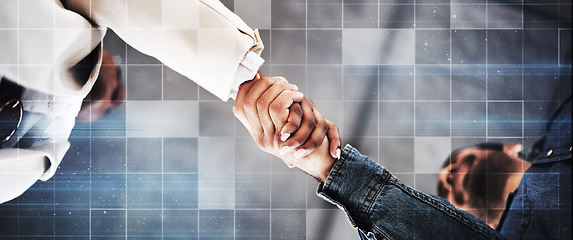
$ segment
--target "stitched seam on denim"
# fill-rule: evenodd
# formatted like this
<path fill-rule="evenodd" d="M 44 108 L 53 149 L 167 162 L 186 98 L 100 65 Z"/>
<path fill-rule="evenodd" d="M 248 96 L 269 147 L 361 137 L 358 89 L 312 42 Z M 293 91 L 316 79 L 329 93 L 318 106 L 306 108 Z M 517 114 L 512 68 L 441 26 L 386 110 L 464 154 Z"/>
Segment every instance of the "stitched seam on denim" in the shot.
<path fill-rule="evenodd" d="M 352 152 L 354 148 L 350 147 L 350 149 L 347 153 L 347 151 L 343 151 L 341 156 L 339 160 L 340 161 L 338 165 L 336 162 L 332 170 L 332 176 L 331 181 L 325 181 L 325 183 L 323 187 L 323 189 L 330 189 L 330 186 L 332 182 L 336 179 L 337 174 L 342 166 L 344 165 L 349 156 Z"/>
<path fill-rule="evenodd" d="M 385 169 L 384 168 L 383 172 L 376 182 L 371 188 L 369 192 L 366 196 L 364 201 L 360 209 L 362 210 L 362 217 L 366 219 L 366 215 L 370 210 L 373 205 L 374 201 L 376 197 L 380 192 L 384 184 L 388 181 L 389 177 L 385 177 L 391 175 L 386 173 L 389 172 Z M 364 209 L 364 205 L 369 201 L 368 207 Z M 370 197 L 371 193 L 375 190 L 377 191 Z"/>
<path fill-rule="evenodd" d="M 498 239 L 496 235 L 490 233 L 486 227 L 478 225 L 464 217 L 455 210 L 453 210 L 447 207 L 442 203 L 431 198 L 423 193 L 419 192 L 400 182 L 394 181 L 392 178 L 388 181 L 393 184 L 400 189 L 406 193 L 420 200 L 452 217 L 457 220 L 463 224 L 480 233 L 490 239 Z"/>

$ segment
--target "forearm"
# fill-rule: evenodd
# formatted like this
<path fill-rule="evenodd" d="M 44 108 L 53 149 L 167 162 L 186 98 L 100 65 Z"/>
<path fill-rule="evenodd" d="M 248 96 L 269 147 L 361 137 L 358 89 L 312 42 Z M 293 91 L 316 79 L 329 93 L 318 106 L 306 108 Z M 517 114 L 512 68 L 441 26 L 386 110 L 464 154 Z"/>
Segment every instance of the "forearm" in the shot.
<path fill-rule="evenodd" d="M 384 237 L 405 239 L 426 238 L 433 236 L 440 239 L 457 238 L 461 236 L 478 239 L 498 239 L 502 236 L 478 219 L 469 214 L 454 207 L 443 199 L 420 192 L 404 184 L 383 167 L 379 165 L 366 156 L 362 155 L 355 149 L 348 145 L 344 150 L 340 159 L 335 162 L 325 182 L 318 189 L 319 196 L 330 202 L 338 203 L 345 209 L 353 224 L 366 232 L 372 232 L 380 239 L 384 239 Z"/>
<path fill-rule="evenodd" d="M 257 32 L 250 28 L 236 15 L 229 10 L 219 1 L 211 0 L 128 1 L 124 0 L 109 1 L 105 0 L 67 0 L 66 6 L 101 26 L 110 28 L 127 43 L 139 51 L 156 58 L 167 66 L 180 73 L 215 95 L 225 101 L 232 96 L 234 88 L 243 81 L 252 79 L 262 61 L 259 56 L 263 47 Z"/>

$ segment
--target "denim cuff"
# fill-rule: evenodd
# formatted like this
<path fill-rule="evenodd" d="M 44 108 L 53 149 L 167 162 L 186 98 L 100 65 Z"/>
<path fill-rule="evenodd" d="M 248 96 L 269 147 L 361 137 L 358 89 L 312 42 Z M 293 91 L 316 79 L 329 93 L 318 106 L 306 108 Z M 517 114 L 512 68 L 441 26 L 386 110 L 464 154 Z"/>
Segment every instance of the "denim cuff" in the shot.
<path fill-rule="evenodd" d="M 356 149 L 350 145 L 346 145 L 340 157 L 334 164 L 325 182 L 318 187 L 317 194 L 323 199 L 338 206 L 346 212 L 347 216 L 353 227 L 357 227 L 357 223 L 363 222 L 364 218 L 368 218 L 366 214 L 385 183 L 391 176 L 389 172 L 369 158 L 363 155 Z"/>

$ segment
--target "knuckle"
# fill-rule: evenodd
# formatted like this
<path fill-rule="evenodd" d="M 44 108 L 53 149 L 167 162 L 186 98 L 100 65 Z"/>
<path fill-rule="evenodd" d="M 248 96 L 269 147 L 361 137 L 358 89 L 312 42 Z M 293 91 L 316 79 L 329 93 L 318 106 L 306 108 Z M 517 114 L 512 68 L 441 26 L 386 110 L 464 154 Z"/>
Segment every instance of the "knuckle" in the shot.
<path fill-rule="evenodd" d="M 313 128 L 316 126 L 316 120 L 313 118 L 306 118 L 305 121 L 306 125 L 307 125 Z"/>

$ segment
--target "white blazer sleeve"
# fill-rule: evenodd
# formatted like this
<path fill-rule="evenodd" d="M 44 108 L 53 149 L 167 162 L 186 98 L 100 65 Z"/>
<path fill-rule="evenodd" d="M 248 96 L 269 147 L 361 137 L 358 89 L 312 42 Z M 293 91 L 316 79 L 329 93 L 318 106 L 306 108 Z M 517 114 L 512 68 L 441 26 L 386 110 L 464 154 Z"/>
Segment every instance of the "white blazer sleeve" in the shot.
<path fill-rule="evenodd" d="M 9 201 L 21 195 L 38 180 L 46 181 L 51 178 L 54 174 L 70 145 L 68 141 L 61 141 L 32 148 L 24 149 L 14 148 L 0 149 L 0 204 Z"/>
<path fill-rule="evenodd" d="M 94 24 L 111 28 L 127 43 L 136 49 L 144 53 L 156 58 L 171 68 L 192 80 L 224 101 L 231 97 L 238 69 L 250 50 L 259 56 L 263 46 L 257 33 L 243 22 L 240 18 L 216 0 L 67 0 L 66 7 L 81 14 L 85 17 L 92 20 Z M 251 79 L 262 62 L 258 60 L 259 64 L 252 73 Z"/>

